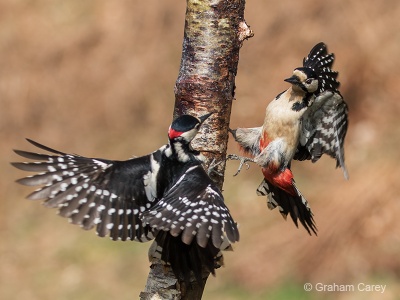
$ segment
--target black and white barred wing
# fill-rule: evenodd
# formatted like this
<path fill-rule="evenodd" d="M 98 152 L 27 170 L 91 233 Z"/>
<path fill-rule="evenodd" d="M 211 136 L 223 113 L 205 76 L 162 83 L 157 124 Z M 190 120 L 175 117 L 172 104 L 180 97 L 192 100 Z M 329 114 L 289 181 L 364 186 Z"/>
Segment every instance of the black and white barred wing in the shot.
<path fill-rule="evenodd" d="M 147 241 L 153 237 L 151 228 L 141 222 L 138 217 L 141 212 L 150 208 L 153 203 L 146 198 L 151 192 L 146 181 L 151 174 L 149 170 L 151 156 L 146 156 L 125 161 L 115 161 L 103 159 L 90 158 L 64 153 L 47 147 L 28 139 L 30 143 L 53 154 L 44 154 L 15 150 L 18 155 L 36 161 L 32 162 L 16 162 L 11 164 L 19 169 L 26 171 L 39 172 L 16 181 L 21 184 L 31 186 L 42 186 L 26 198 L 34 200 L 44 200 L 44 205 L 53 208 L 58 208 L 61 216 L 69 218 L 71 223 L 79 225 L 86 230 L 96 227 L 98 235 L 102 237 L 108 235 L 114 240 L 128 240 Z"/>
<path fill-rule="evenodd" d="M 177 182 L 153 208 L 143 214 L 143 220 L 153 227 L 159 230 L 168 231 L 171 235 L 176 237 L 180 235 L 183 242 L 188 245 L 196 238 L 197 244 L 205 248 L 210 239 L 215 248 L 220 248 L 227 238 L 229 242 L 233 243 L 239 240 L 239 234 L 237 225 L 232 218 L 228 209 L 224 203 L 223 196 L 219 190 L 208 176 L 201 165 L 197 165 L 188 169 Z"/>
<path fill-rule="evenodd" d="M 347 105 L 339 92 L 326 91 L 317 97 L 315 101 L 303 117 L 302 123 L 302 127 L 299 146 L 293 159 L 302 160 L 311 159 L 312 162 L 316 162 L 323 154 L 327 154 L 336 160 L 336 167 L 341 167 L 344 173 L 345 179 L 349 178 L 345 164 L 344 151 L 344 142 L 348 126 L 348 109 Z"/>
<path fill-rule="evenodd" d="M 331 69 L 335 58 L 333 53 L 328 53 L 326 44 L 321 42 L 314 46 L 306 58 L 303 59 L 303 67 L 309 68 L 313 70 L 317 75 L 319 84 L 317 93 L 321 93 L 327 90 L 337 91 L 339 87 L 340 83 L 336 79 L 339 73 Z"/>

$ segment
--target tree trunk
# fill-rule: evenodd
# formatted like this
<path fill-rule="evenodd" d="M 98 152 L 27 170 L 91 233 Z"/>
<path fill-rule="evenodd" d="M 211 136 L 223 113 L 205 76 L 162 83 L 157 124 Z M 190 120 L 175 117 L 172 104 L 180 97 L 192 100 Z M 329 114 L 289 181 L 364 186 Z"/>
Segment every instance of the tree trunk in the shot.
<path fill-rule="evenodd" d="M 175 88 L 175 102 L 174 117 L 184 114 L 200 116 L 208 112 L 215 112 L 202 127 L 200 132 L 192 143 L 193 148 L 201 151 L 206 158 L 206 167 L 210 166 L 213 161 L 219 163 L 211 176 L 221 190 L 223 185 L 228 137 L 228 131 L 232 102 L 234 98 L 235 80 L 239 58 L 239 50 L 244 40 L 253 35 L 244 19 L 245 0 L 187 0 L 187 5 L 181 65 Z M 194 277 L 190 282 L 190 286 L 186 286 L 183 281 L 177 279 L 169 268 L 163 266 L 162 262 L 153 258 L 150 272 L 146 286 L 145 291 L 141 293 L 141 299 L 201 299 L 209 272 L 203 271 L 203 285 L 198 285 Z"/>

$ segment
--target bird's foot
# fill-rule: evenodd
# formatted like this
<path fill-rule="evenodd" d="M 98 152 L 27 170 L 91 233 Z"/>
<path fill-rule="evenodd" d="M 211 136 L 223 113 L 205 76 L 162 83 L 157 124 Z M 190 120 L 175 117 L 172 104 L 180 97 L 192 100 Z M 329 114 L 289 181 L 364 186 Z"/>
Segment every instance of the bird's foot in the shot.
<path fill-rule="evenodd" d="M 228 156 L 227 154 L 226 160 L 238 160 L 240 161 L 239 166 L 237 172 L 232 176 L 237 176 L 240 172 L 243 167 L 243 165 L 246 165 L 247 169 L 251 168 L 248 162 L 253 162 L 254 164 L 254 159 L 246 157 L 240 156 L 233 154 L 229 154 Z"/>
<path fill-rule="evenodd" d="M 217 172 L 217 168 L 222 162 L 223 161 L 216 162 L 218 161 L 214 158 L 211 162 L 208 168 L 207 172 L 209 177 L 211 177 L 213 173 L 219 176 L 223 177 L 224 175 L 218 171 Z"/>

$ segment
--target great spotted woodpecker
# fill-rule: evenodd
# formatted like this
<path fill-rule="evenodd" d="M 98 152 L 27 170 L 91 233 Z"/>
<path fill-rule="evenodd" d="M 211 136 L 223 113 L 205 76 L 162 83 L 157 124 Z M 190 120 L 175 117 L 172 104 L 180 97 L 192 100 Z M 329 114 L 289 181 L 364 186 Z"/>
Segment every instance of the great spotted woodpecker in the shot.
<path fill-rule="evenodd" d="M 60 215 L 87 230 L 95 227 L 99 236 L 103 237 L 108 235 L 114 240 L 131 240 L 146 242 L 155 238 L 157 247 L 153 247 L 151 255 L 160 258 L 170 266 L 177 277 L 188 280 L 192 274 L 197 280 L 201 280 L 203 266 L 215 275 L 214 260 L 221 250 L 229 248 L 230 244 L 239 240 L 238 228 L 231 216 L 220 191 L 202 167 L 203 157 L 200 152 L 193 149 L 190 144 L 202 123 L 212 114 L 207 114 L 198 118 L 188 115 L 179 116 L 171 125 L 168 132 L 169 142 L 151 154 L 123 161 L 110 160 L 99 158 L 88 158 L 55 150 L 28 139 L 29 143 L 53 154 L 40 154 L 18 150 L 14 152 L 23 157 L 37 161 L 34 162 L 16 162 L 11 164 L 19 169 L 40 173 L 17 180 L 21 184 L 31 186 L 42 186 L 28 196 L 28 199 L 37 200 L 43 199 L 45 207 L 58 208 Z"/>
<path fill-rule="evenodd" d="M 276 96 L 267 106 L 264 123 L 261 127 L 251 128 L 240 128 L 230 131 L 244 152 L 250 154 L 254 159 L 243 159 L 234 155 L 228 157 L 242 160 L 238 172 L 245 161 L 253 161 L 261 166 L 264 179 L 257 190 L 257 194 L 267 196 L 267 203 L 270 210 L 278 207 L 285 220 L 289 213 L 294 222 L 298 227 L 298 219 L 310 235 L 317 231 L 311 210 L 307 201 L 297 188 L 290 168 L 292 159 L 317 161 L 324 153 L 336 159 L 337 165 L 343 169 L 346 180 L 348 176 L 344 161 L 344 151 L 343 147 L 348 125 L 348 111 L 347 106 L 338 90 L 339 82 L 336 80 L 338 73 L 331 70 L 334 59 L 334 54 L 328 54 L 326 45 L 320 42 L 312 49 L 307 57 L 303 59 L 303 67 L 295 68 L 292 76 L 284 81 L 291 83 L 290 88 Z"/>

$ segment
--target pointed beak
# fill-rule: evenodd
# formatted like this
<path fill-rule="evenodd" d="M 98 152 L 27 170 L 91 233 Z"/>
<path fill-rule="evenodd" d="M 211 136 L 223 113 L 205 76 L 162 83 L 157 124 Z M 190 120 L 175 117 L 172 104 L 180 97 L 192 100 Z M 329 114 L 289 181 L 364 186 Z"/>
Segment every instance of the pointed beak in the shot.
<path fill-rule="evenodd" d="M 201 122 L 201 124 L 209 117 L 215 112 L 210 112 L 212 113 L 209 113 L 205 115 L 199 117 L 199 118 Z"/>
<path fill-rule="evenodd" d="M 297 79 L 299 78 L 293 75 L 292 77 L 285 79 L 283 80 L 292 84 L 299 85 L 300 83 L 299 79 Z"/>

